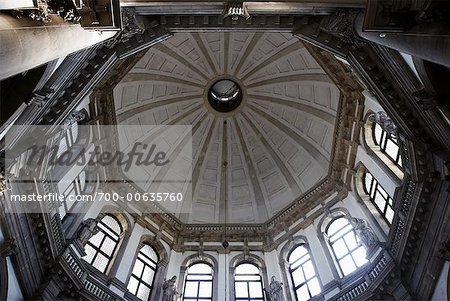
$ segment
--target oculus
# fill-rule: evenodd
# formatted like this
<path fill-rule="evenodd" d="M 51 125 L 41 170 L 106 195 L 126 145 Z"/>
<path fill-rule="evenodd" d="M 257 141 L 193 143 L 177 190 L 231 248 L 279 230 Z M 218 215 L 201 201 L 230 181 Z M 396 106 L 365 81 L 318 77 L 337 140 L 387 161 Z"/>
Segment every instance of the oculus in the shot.
<path fill-rule="evenodd" d="M 210 104 L 216 111 L 225 113 L 232 111 L 238 107 L 242 100 L 242 91 L 238 84 L 232 80 L 226 79 L 222 79 L 213 83 L 208 92 L 208 100 Z"/>

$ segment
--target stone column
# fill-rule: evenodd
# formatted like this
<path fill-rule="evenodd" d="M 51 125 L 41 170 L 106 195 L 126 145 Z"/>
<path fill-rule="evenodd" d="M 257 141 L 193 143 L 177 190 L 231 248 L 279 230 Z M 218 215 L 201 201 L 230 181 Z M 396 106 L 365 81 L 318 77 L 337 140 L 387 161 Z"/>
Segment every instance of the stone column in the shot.
<path fill-rule="evenodd" d="M 418 24 L 410 30 L 401 33 L 385 32 L 380 30 L 374 31 L 363 31 L 364 14 L 360 14 L 357 18 L 355 24 L 355 28 L 359 36 L 373 42 L 396 50 L 400 52 L 406 53 L 434 63 L 450 67 L 450 39 L 448 36 L 448 32 L 449 28 L 440 24 Z M 409 33 L 412 31 L 426 33 L 420 35 Z"/>
<path fill-rule="evenodd" d="M 27 18 L 17 19 L 12 16 L 0 13 L 0 79 L 6 78 L 33 68 L 55 59 L 66 56 L 72 53 L 106 40 L 114 36 L 117 31 L 101 31 L 85 30 L 78 24 L 74 24 L 66 22 L 58 16 L 52 16 L 49 23 L 44 23 Z"/>

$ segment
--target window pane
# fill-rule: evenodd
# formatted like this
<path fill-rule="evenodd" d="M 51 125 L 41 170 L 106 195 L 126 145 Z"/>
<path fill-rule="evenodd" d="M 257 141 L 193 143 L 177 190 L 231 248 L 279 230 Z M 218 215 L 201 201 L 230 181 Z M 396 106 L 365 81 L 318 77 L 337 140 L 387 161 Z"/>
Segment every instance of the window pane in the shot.
<path fill-rule="evenodd" d="M 93 257 L 95 256 L 96 252 L 94 248 L 88 244 L 86 244 L 85 248 L 86 256 L 85 256 L 82 258 L 88 262 L 88 263 L 92 263 Z"/>
<path fill-rule="evenodd" d="M 386 200 L 383 198 L 377 193 L 374 200 L 376 206 L 377 206 L 379 210 L 383 211 L 385 206 Z"/>
<path fill-rule="evenodd" d="M 311 298 L 310 297 L 307 287 L 307 285 L 304 285 L 298 289 L 297 292 L 296 291 L 298 301 L 305 301 Z"/>
<path fill-rule="evenodd" d="M 247 287 L 247 283 L 245 282 L 237 282 L 235 283 L 236 297 L 238 298 L 245 297 L 249 297 L 248 294 Z"/>
<path fill-rule="evenodd" d="M 144 285 L 141 285 L 138 290 L 137 297 L 144 301 L 149 299 L 150 294 L 150 288 Z"/>
<path fill-rule="evenodd" d="M 296 286 L 304 282 L 305 281 L 303 273 L 302 268 L 300 268 L 292 272 L 292 275 L 293 281 L 295 285 Z"/>
<path fill-rule="evenodd" d="M 300 247 L 295 248 L 290 255 L 288 262 L 292 263 L 294 262 L 306 254 L 307 252 L 306 248 L 303 246 L 298 246 Z"/>
<path fill-rule="evenodd" d="M 97 223 L 98 229 L 99 230 L 95 235 L 90 238 L 85 247 L 87 254 L 83 259 L 90 263 L 95 267 L 102 272 L 104 272 L 111 260 L 112 255 L 114 250 L 117 245 L 119 238 L 120 232 L 118 233 L 112 231 L 107 229 L 106 224 L 108 224 L 117 229 L 122 230 L 117 220 L 113 217 L 109 215 L 105 215 L 101 221 Z"/>
<path fill-rule="evenodd" d="M 138 280 L 133 277 L 131 277 L 127 288 L 132 294 L 136 294 L 137 289 L 139 282 Z"/>
<path fill-rule="evenodd" d="M 154 275 L 154 271 L 149 267 L 147 265 L 144 270 L 144 273 L 142 277 L 142 281 L 148 284 L 152 284 Z"/>
<path fill-rule="evenodd" d="M 144 254 L 148 254 L 152 256 L 158 257 L 156 253 L 153 248 L 148 245 L 145 245 L 139 250 L 137 258 L 133 267 L 132 276 L 130 279 L 129 287 L 133 278 L 137 282 L 138 290 L 136 293 L 129 289 L 129 291 L 137 296 L 143 300 L 148 300 L 151 293 L 154 276 L 156 271 L 156 267 L 154 263 L 147 259 Z"/>
<path fill-rule="evenodd" d="M 189 273 L 204 274 L 212 274 L 212 269 L 209 265 L 202 263 L 198 263 L 200 264 L 195 264 L 190 267 L 189 268 Z"/>
<path fill-rule="evenodd" d="M 365 185 L 366 191 L 369 192 L 371 187 L 372 178 L 373 178 L 371 174 L 370 173 L 366 173 L 364 179 L 365 177 L 365 183 L 364 181 Z"/>
<path fill-rule="evenodd" d="M 103 225 L 101 224 L 103 223 L 99 223 L 99 228 L 108 236 L 116 240 L 118 239 L 118 237 L 117 233 L 112 231 L 108 228 Z"/>
<path fill-rule="evenodd" d="M 99 231 L 98 233 L 92 236 L 89 240 L 89 242 L 93 244 L 94 246 L 98 247 L 103 239 L 105 235 L 103 232 Z"/>
<path fill-rule="evenodd" d="M 236 298 L 256 298 L 253 300 L 263 300 L 261 276 L 260 276 L 258 267 L 252 264 L 244 263 L 237 266 L 235 271 L 235 282 Z"/>
<path fill-rule="evenodd" d="M 97 256 L 92 264 L 92 266 L 93 266 L 99 270 L 99 271 L 104 272 L 105 272 L 106 268 L 108 264 L 109 260 L 108 258 L 101 254 L 97 254 Z"/>
<path fill-rule="evenodd" d="M 395 160 L 399 151 L 399 149 L 397 145 L 392 141 L 388 140 L 386 146 L 386 152 L 388 156 Z"/>
<path fill-rule="evenodd" d="M 263 296 L 262 291 L 262 287 L 260 282 L 249 282 L 250 297 L 257 298 L 259 298 Z"/>
<path fill-rule="evenodd" d="M 307 254 L 300 258 L 296 263 L 298 263 L 302 264 L 310 259 L 310 257 L 308 253 Z"/>
<path fill-rule="evenodd" d="M 187 282 L 185 286 L 185 290 L 184 293 L 185 297 L 197 297 L 198 289 L 198 282 Z"/>
<path fill-rule="evenodd" d="M 200 298 L 208 298 L 207 300 L 211 301 L 212 295 L 212 286 L 213 272 L 212 267 L 205 263 L 197 263 L 190 266 L 187 270 L 186 282 L 185 286 L 185 290 L 189 290 L 187 294 L 185 292 L 183 299 L 184 300 L 200 301 Z"/>
<path fill-rule="evenodd" d="M 352 226 L 348 223 L 348 224 L 344 226 L 341 230 L 337 231 L 331 238 L 330 236 L 330 241 L 333 241 L 338 239 L 343 236 L 347 233 L 352 230 Z"/>
<path fill-rule="evenodd" d="M 341 267 L 345 276 L 356 270 L 356 267 L 350 255 L 348 255 L 346 256 L 340 260 L 339 261 Z"/>
<path fill-rule="evenodd" d="M 291 268 L 292 270 L 296 268 L 297 267 L 310 259 L 309 255 L 307 255 L 309 254 L 305 255 L 296 261 L 295 263 L 291 264 Z"/>
<path fill-rule="evenodd" d="M 320 293 L 321 291 L 320 285 L 317 277 L 314 277 L 313 279 L 308 282 L 308 286 L 310 290 L 312 296 L 314 296 Z"/>
<path fill-rule="evenodd" d="M 136 260 L 133 270 L 133 272 L 132 273 L 139 277 L 141 276 L 144 266 L 144 265 L 140 260 Z"/>
<path fill-rule="evenodd" d="M 304 272 L 307 280 L 308 279 L 309 279 L 315 275 L 315 273 L 313 265 L 311 260 L 308 260 L 303 266 Z"/>
<path fill-rule="evenodd" d="M 333 250 L 334 250 L 335 254 L 338 259 L 342 257 L 349 252 L 349 251 L 346 246 L 343 240 L 341 239 L 337 240 L 332 246 Z"/>
<path fill-rule="evenodd" d="M 394 215 L 394 212 L 391 207 L 388 206 L 386 212 L 386 219 L 390 222 L 388 223 L 392 223 Z"/>
<path fill-rule="evenodd" d="M 328 228 L 327 233 L 329 237 L 333 236 L 334 234 L 342 228 L 349 223 L 347 219 L 343 218 L 338 218 L 331 223 Z"/>
<path fill-rule="evenodd" d="M 350 232 L 344 236 L 344 239 L 350 251 L 356 248 L 358 244 L 357 245 L 356 237 L 355 233 L 352 231 Z"/>
<path fill-rule="evenodd" d="M 148 245 L 144 245 L 141 249 L 140 252 L 142 253 L 151 259 L 155 262 L 159 261 L 158 260 L 158 257 L 156 253 L 153 249 L 153 248 Z"/>
<path fill-rule="evenodd" d="M 154 267 L 156 266 L 156 263 L 153 261 L 149 259 L 149 258 L 142 254 L 141 253 L 138 257 L 141 261 L 147 265 Z"/>
<path fill-rule="evenodd" d="M 381 140 L 382 133 L 383 131 L 380 125 L 376 123 L 374 123 L 375 128 L 374 133 L 374 137 L 375 135 L 374 140 L 375 140 L 374 142 L 379 145 Z"/>
<path fill-rule="evenodd" d="M 212 282 L 200 282 L 199 297 L 212 297 Z"/>
<path fill-rule="evenodd" d="M 101 250 L 107 254 L 109 256 L 111 256 L 116 245 L 116 242 L 111 239 L 112 238 L 106 237 L 101 247 Z"/>
<path fill-rule="evenodd" d="M 259 270 L 255 265 L 251 264 L 242 264 L 236 267 L 236 274 L 259 274 Z"/>
<path fill-rule="evenodd" d="M 393 204 L 393 200 L 388 194 L 381 186 L 380 184 L 376 182 L 376 179 L 372 179 L 376 184 L 369 195 L 370 199 L 370 200 L 375 206 L 383 217 L 387 220 L 390 225 L 391 223 L 394 215 L 394 211 L 392 209 Z M 372 177 L 369 173 L 365 173 L 366 177 L 370 175 L 370 177 Z"/>
<path fill-rule="evenodd" d="M 116 233 L 119 234 L 122 232 L 121 229 L 120 225 L 115 218 L 109 215 L 107 215 L 100 221 L 102 222 L 106 225 Z"/>
<path fill-rule="evenodd" d="M 200 275 L 194 274 L 196 275 L 189 275 L 188 273 L 187 278 L 189 280 L 199 280 L 208 281 L 212 280 L 212 275 Z"/>
<path fill-rule="evenodd" d="M 366 252 L 364 247 L 362 246 L 361 246 L 352 253 L 354 259 L 358 267 L 362 266 L 363 265 L 368 262 L 366 258 Z"/>
<path fill-rule="evenodd" d="M 378 191 L 384 199 L 387 199 L 388 195 L 386 191 L 379 185 L 377 185 L 377 189 Z"/>

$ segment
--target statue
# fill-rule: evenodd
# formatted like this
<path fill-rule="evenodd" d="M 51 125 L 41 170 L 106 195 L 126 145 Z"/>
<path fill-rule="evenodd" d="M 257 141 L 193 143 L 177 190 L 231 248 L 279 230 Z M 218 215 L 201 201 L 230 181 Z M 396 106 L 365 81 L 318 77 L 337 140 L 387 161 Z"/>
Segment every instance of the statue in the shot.
<path fill-rule="evenodd" d="M 85 110 L 84 109 L 80 111 L 78 111 L 76 110 L 70 113 L 68 117 L 63 121 L 63 126 L 69 128 L 73 125 L 78 123 L 86 119 L 87 115 Z"/>
<path fill-rule="evenodd" d="M 267 301 L 284 301 L 284 298 L 282 288 L 283 284 L 280 282 L 276 280 L 275 276 L 272 276 L 271 281 L 269 285 L 269 289 L 264 288 L 264 289 L 266 296 Z"/>
<path fill-rule="evenodd" d="M 368 226 L 366 220 L 354 217 L 350 221 L 355 230 L 356 234 L 359 239 L 360 244 L 364 245 L 367 250 L 377 244 L 378 240 L 378 239 L 373 230 Z"/>
<path fill-rule="evenodd" d="M 97 226 L 97 222 L 94 218 L 89 218 L 84 221 L 81 224 L 77 232 L 77 238 L 81 244 L 81 245 L 85 245 L 89 239 L 99 231 Z"/>
<path fill-rule="evenodd" d="M 395 135 L 397 130 L 397 128 L 393 121 L 390 118 L 385 112 L 381 111 L 378 112 L 373 114 L 369 116 L 369 120 L 378 124 L 379 124 L 382 129 L 391 134 Z"/>
<path fill-rule="evenodd" d="M 177 277 L 175 276 L 172 277 L 172 278 L 168 280 L 164 280 L 163 287 L 163 294 L 162 301 L 177 301 L 180 296 L 181 298 L 181 294 L 180 293 L 176 291 L 176 287 L 175 285 Z"/>

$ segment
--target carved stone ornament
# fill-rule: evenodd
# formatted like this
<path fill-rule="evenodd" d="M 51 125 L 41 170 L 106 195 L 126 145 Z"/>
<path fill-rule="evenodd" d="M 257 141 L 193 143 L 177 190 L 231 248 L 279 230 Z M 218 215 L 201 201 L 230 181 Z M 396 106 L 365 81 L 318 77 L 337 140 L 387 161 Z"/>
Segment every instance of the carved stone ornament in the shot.
<path fill-rule="evenodd" d="M 276 280 L 275 276 L 272 276 L 271 281 L 269 285 L 269 289 L 265 288 L 264 289 L 266 296 L 266 300 L 269 301 L 284 301 L 283 288 L 283 283 L 280 282 Z"/>
<path fill-rule="evenodd" d="M 65 120 L 64 119 L 63 125 L 69 127 L 74 124 L 76 124 L 85 119 L 87 117 L 85 113 L 86 112 L 74 110 Z"/>
<path fill-rule="evenodd" d="M 2 243 L 0 247 L 0 260 L 3 260 L 17 253 L 18 251 L 18 247 L 13 238 Z"/>
<path fill-rule="evenodd" d="M 145 30 L 145 26 L 136 15 L 135 10 L 134 8 L 130 7 L 122 7 L 121 11 L 122 13 L 122 27 L 121 40 L 124 41 L 128 40 L 130 37 L 136 34 L 142 34 Z"/>
<path fill-rule="evenodd" d="M 178 277 L 174 276 L 168 280 L 164 280 L 163 287 L 163 294 L 162 301 L 178 301 L 181 296 L 181 294 L 180 293 L 176 291 L 176 282 L 177 278 Z"/>
<path fill-rule="evenodd" d="M 439 249 L 438 250 L 438 256 L 446 261 L 450 261 L 450 241 L 446 241 L 448 242 L 442 242 Z"/>
<path fill-rule="evenodd" d="M 355 231 L 360 244 L 361 244 L 368 250 L 376 246 L 379 240 L 373 230 L 368 226 L 367 222 L 363 219 L 352 217 L 350 221 Z"/>
<path fill-rule="evenodd" d="M 4 177 L 0 174 L 0 192 L 1 192 L 7 189 L 6 178 Z"/>
<path fill-rule="evenodd" d="M 340 9 L 333 14 L 329 16 L 325 16 L 321 21 L 320 28 L 324 31 L 340 39 L 346 43 L 357 43 L 358 39 L 355 33 L 354 27 L 354 23 L 359 11 L 355 10 L 346 10 Z"/>
<path fill-rule="evenodd" d="M 28 17 L 36 21 L 47 23 L 51 22 L 50 15 L 59 15 L 65 21 L 71 22 L 75 24 L 79 22 L 81 17 L 78 12 L 72 0 L 36 0 L 36 8 L 32 9 L 16 10 L 12 14 L 17 18 Z"/>
<path fill-rule="evenodd" d="M 250 16 L 245 5 L 242 2 L 238 3 L 229 3 L 226 8 L 223 15 L 223 18 L 232 17 L 230 18 L 234 21 L 238 21 L 239 17 L 242 17 L 246 19 L 250 18 Z"/>
<path fill-rule="evenodd" d="M 97 226 L 97 222 L 94 218 L 89 218 L 87 219 L 81 223 L 77 232 L 77 238 L 81 245 L 85 245 L 90 238 L 94 235 L 98 233 L 99 230 Z"/>
<path fill-rule="evenodd" d="M 369 120 L 376 123 L 380 125 L 382 129 L 391 134 L 396 134 L 397 128 L 393 121 L 390 118 L 385 112 L 381 111 L 378 112 L 373 114 L 369 116 Z"/>

